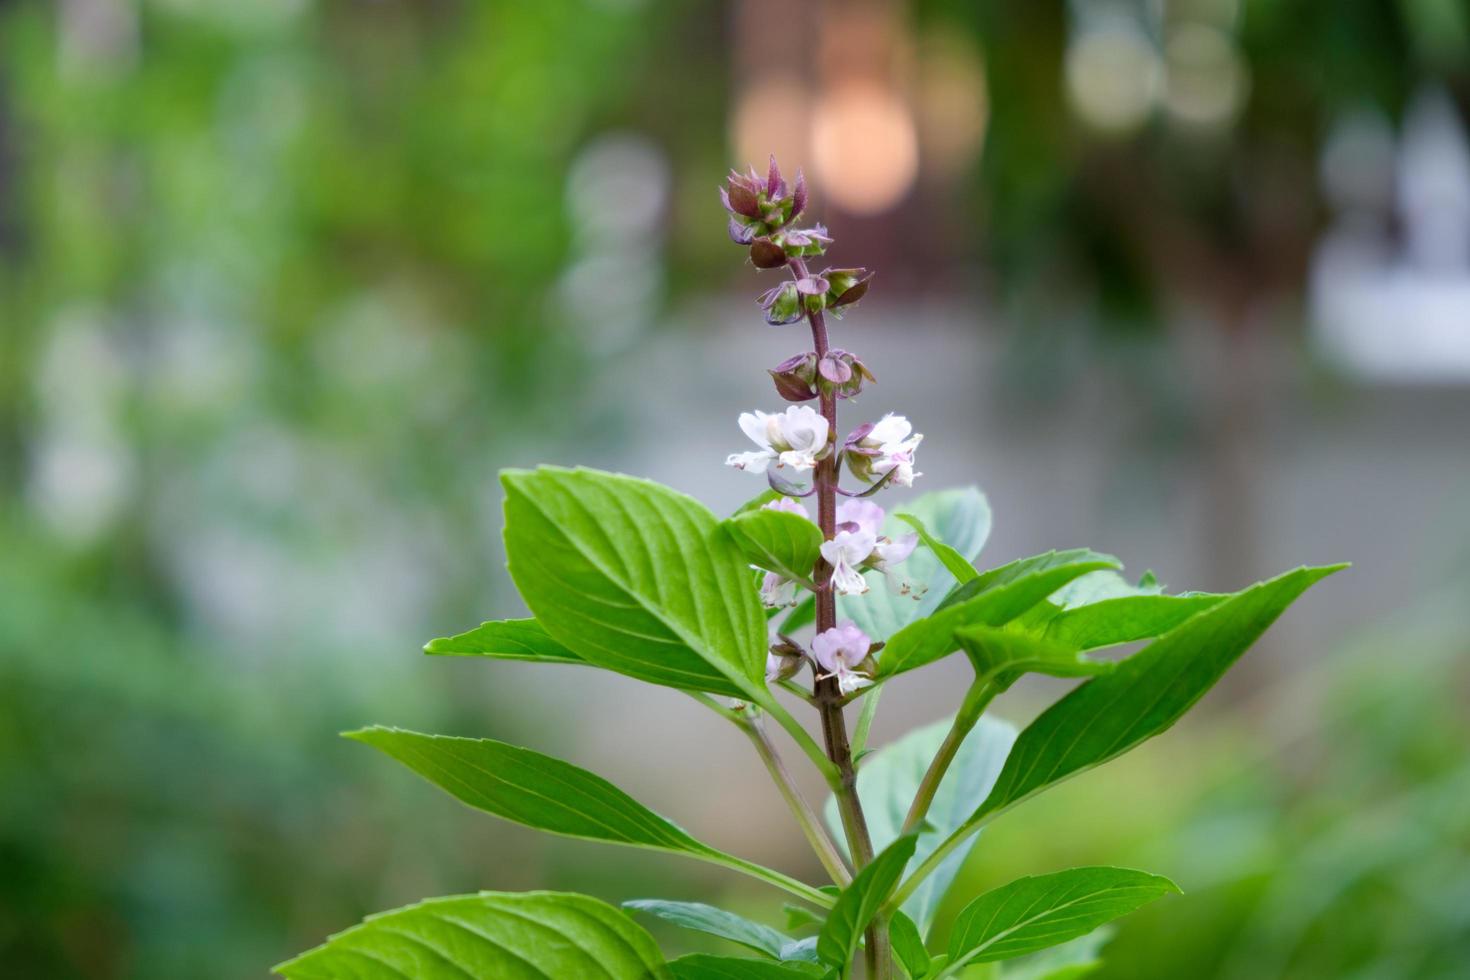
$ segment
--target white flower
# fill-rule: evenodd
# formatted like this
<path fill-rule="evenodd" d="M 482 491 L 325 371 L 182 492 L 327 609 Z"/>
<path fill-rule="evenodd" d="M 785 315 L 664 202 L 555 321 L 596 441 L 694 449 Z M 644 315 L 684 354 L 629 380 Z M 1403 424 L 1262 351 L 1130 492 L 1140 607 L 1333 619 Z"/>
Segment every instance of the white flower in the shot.
<path fill-rule="evenodd" d="M 843 530 L 838 532 L 832 540 L 824 542 L 821 546 L 820 553 L 832 567 L 832 585 L 839 595 L 854 595 L 865 593 L 869 589 L 861 573 L 861 567 L 872 553 L 876 542 L 874 534 L 861 530 L 855 531 Z"/>
<path fill-rule="evenodd" d="M 763 474 L 774 460 L 776 468 L 789 467 L 799 471 L 813 469 L 827 451 L 829 425 L 822 415 L 808 405 L 788 407 L 784 413 L 770 414 L 758 411 L 739 415 L 739 424 L 743 432 L 760 447 L 760 451 L 731 454 L 726 461 L 728 466 Z"/>
<path fill-rule="evenodd" d="M 869 674 L 856 670 L 868 657 L 871 641 L 850 619 L 816 635 L 812 642 L 812 653 L 818 664 L 826 672 L 817 678 L 837 677 L 840 691 L 846 694 L 873 683 Z"/>
<path fill-rule="evenodd" d="M 857 525 L 858 529 L 872 534 L 875 538 L 881 535 L 885 516 L 884 509 L 873 502 L 863 499 L 848 499 L 841 502 L 836 509 L 836 521 L 838 525 L 849 523 Z"/>
<path fill-rule="evenodd" d="M 797 584 L 794 580 L 786 578 L 774 572 L 766 572 L 760 588 L 760 597 L 763 604 L 771 608 L 779 608 L 796 604 Z"/>
<path fill-rule="evenodd" d="M 914 454 L 923 438 L 922 434 L 912 434 L 912 424 L 904 417 L 890 413 L 877 422 L 859 429 L 849 438 L 848 449 L 849 468 L 860 478 L 870 482 L 883 478 L 892 472 L 891 485 L 909 487 L 916 476 L 923 475 L 914 471 Z"/>
<path fill-rule="evenodd" d="M 904 579 L 894 567 L 907 559 L 915 549 L 918 541 L 918 533 L 911 533 L 894 540 L 879 538 L 875 545 L 870 567 L 882 571 L 890 591 L 899 595 L 912 595 L 917 599 L 926 589 Z"/>

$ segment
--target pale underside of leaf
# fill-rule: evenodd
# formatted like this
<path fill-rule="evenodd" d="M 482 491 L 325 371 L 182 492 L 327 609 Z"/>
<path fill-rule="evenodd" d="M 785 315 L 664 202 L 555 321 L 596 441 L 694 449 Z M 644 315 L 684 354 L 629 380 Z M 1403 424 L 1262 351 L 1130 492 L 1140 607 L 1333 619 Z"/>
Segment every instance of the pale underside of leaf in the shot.
<path fill-rule="evenodd" d="M 701 903 L 647 899 L 622 902 L 624 908 L 643 912 L 679 926 L 719 937 L 746 947 L 773 959 L 780 959 L 783 949 L 792 942 L 792 938 L 772 928 L 720 908 Z"/>
<path fill-rule="evenodd" d="M 949 767 L 932 802 L 911 863 L 915 865 L 927 859 L 945 838 L 961 826 L 990 791 L 1016 738 L 1016 728 L 1000 720 L 985 716 L 965 738 Z M 951 720 L 941 720 L 914 730 L 884 746 L 865 759 L 858 775 L 858 790 L 875 848 L 884 849 L 898 836 L 926 769 L 951 727 Z M 901 906 L 925 935 L 932 928 L 939 906 L 975 841 L 971 838 L 949 855 L 929 877 L 924 880 Z M 841 824 L 835 801 L 829 798 L 823 815 L 837 840 L 841 840 Z"/>

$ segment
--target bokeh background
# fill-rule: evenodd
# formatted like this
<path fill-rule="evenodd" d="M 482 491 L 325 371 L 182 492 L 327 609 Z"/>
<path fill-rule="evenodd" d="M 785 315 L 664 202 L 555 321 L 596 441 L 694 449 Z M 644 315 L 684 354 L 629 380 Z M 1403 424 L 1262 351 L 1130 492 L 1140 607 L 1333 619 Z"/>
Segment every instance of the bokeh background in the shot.
<path fill-rule="evenodd" d="M 720 462 L 741 444 L 735 414 L 777 404 L 761 370 L 806 345 L 800 330 L 764 327 L 752 299 L 766 284 L 727 240 L 715 190 L 726 168 L 776 154 L 812 182 L 814 211 L 836 234 L 833 262 L 879 269 L 871 297 L 838 326 L 838 344 L 862 353 L 881 379 L 847 418 L 903 411 L 925 432 L 920 487 L 978 483 L 996 513 L 984 565 L 1055 547 L 1092 545 L 1179 588 L 1232 589 L 1306 561 L 1357 563 L 1301 602 L 1189 721 L 1163 739 L 1020 810 L 988 831 L 965 875 L 972 889 L 1075 862 L 1132 864 L 1173 875 L 1188 893 L 1123 922 L 1108 947 L 1107 978 L 1462 977 L 1470 944 L 1470 12 L 1460 0 L 855 0 L 847 3 L 385 0 L 10 0 L 0 12 L 0 970 L 18 978 L 246 978 L 378 908 L 475 888 L 569 887 L 606 897 L 716 898 L 779 925 L 778 898 L 717 871 L 535 835 L 473 813 L 336 732 L 370 722 L 506 739 L 558 754 L 610 777 L 713 843 L 805 875 L 817 872 L 739 735 L 676 694 L 591 672 L 423 658 L 422 641 L 521 611 L 501 564 L 498 468 L 544 461 L 595 465 L 661 478 L 728 511 L 759 488 Z M 950 710 L 963 667 L 944 663 L 886 697 L 879 740 Z M 994 710 L 1022 723 L 1058 688 L 1038 685 L 1009 694 Z"/>

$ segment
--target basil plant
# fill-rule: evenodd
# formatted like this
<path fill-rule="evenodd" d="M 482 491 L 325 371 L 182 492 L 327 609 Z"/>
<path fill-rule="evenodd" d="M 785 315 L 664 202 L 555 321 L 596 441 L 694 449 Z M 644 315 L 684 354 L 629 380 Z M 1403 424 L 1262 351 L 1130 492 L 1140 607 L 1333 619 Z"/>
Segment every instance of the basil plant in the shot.
<path fill-rule="evenodd" d="M 626 475 L 548 467 L 503 473 L 509 573 L 535 618 L 492 622 L 428 644 L 427 653 L 600 668 L 684 692 L 748 738 L 829 880 L 812 883 L 710 846 L 593 773 L 536 751 L 500 742 L 371 727 L 347 735 L 392 757 L 475 809 L 550 833 L 683 855 L 757 879 L 786 894 L 786 932 L 703 903 L 634 899 L 619 908 L 578 894 L 486 892 L 437 898 L 378 914 L 275 969 L 291 980 L 578 978 L 685 980 L 838 978 L 1077 977 L 1096 964 L 1096 929 L 1179 889 L 1165 877 L 1123 867 L 1082 867 L 1025 877 L 968 899 L 941 949 L 929 938 L 936 916 L 982 828 L 1061 781 L 1102 764 L 1172 727 L 1301 593 L 1340 567 L 1301 567 L 1231 594 L 1169 593 L 1150 576 L 1130 584 L 1115 558 L 1084 549 L 1048 552 L 981 571 L 975 565 L 991 523 L 985 498 L 974 488 L 927 493 L 888 513 L 875 499 L 886 489 L 913 485 L 921 437 L 905 417 L 890 414 L 838 436 L 838 407 L 875 380 L 860 358 L 829 343 L 828 325 L 864 296 L 872 276 L 866 269 L 809 269 L 832 241 L 822 226 L 798 227 L 808 196 L 800 173 L 789 185 L 772 159 L 768 174 L 732 173 L 721 191 L 731 236 L 757 267 L 783 276 L 759 301 L 769 323 L 809 326 L 812 345 L 769 371 L 785 411 L 741 414 L 738 425 L 754 448 L 728 456 L 729 467 L 766 478 L 764 491 L 727 519 L 668 487 Z M 969 660 L 974 676 L 951 716 L 876 748 L 867 740 L 883 689 L 919 669 L 956 654 Z M 1027 672 L 1080 680 L 1019 733 L 985 710 Z M 640 921 L 648 916 L 722 938 L 730 952 L 665 957 Z M 791 777 L 781 750 L 819 772 L 831 793 L 819 815 Z M 1148 640 L 1122 659 L 1100 652 Z"/>

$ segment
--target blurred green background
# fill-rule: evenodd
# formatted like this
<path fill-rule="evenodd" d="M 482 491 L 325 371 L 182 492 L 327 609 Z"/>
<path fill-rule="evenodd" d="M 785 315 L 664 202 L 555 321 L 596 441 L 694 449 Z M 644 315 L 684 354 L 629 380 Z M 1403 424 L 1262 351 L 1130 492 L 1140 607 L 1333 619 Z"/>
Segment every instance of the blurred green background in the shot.
<path fill-rule="evenodd" d="M 751 299 L 763 285 L 726 239 L 715 189 L 725 169 L 776 153 L 813 182 L 814 211 L 838 236 L 832 259 L 879 269 L 872 297 L 838 329 L 883 380 L 857 413 L 903 410 L 926 432 L 923 484 L 980 483 L 997 514 L 985 562 L 1086 543 L 1183 588 L 1235 588 L 1298 563 L 1353 559 L 1356 569 L 1304 603 L 1180 731 L 996 824 L 966 872 L 974 889 L 1073 862 L 1135 864 L 1175 876 L 1187 893 L 1122 923 L 1108 947 L 1106 977 L 1454 977 L 1470 956 L 1470 202 L 1470 11 L 1458 0 L 1002 0 L 939 2 L 292 0 L 10 0 L 0 13 L 0 972 L 14 978 L 246 978 L 372 911 L 435 894 L 486 888 L 568 887 L 608 897 L 717 897 L 775 923 L 776 899 L 715 872 L 536 836 L 471 813 L 334 734 L 373 721 L 519 741 L 590 766 L 715 843 L 807 875 L 815 871 L 739 739 L 676 697 L 619 679 L 422 658 L 420 643 L 519 610 L 500 560 L 498 468 L 544 461 L 588 463 L 658 477 L 730 508 L 756 490 L 719 461 L 740 446 L 734 413 L 775 403 L 761 372 L 804 342 L 762 325 Z M 879 737 L 951 710 L 948 665 L 886 702 Z M 1036 686 L 1002 701 L 1000 714 L 1023 722 L 1055 688 Z"/>

